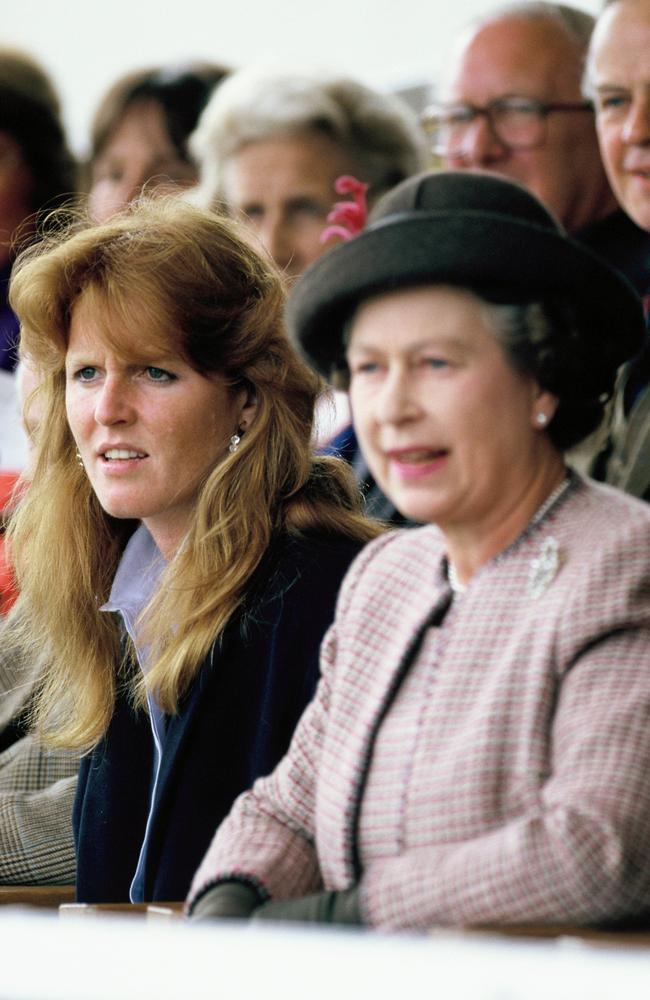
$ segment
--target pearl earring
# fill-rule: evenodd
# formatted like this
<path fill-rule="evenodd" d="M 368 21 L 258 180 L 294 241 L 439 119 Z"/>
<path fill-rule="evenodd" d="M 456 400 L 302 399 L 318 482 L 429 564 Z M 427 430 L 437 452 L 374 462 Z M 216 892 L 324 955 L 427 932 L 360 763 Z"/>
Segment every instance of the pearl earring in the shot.
<path fill-rule="evenodd" d="M 538 426 L 542 427 L 546 426 L 548 420 L 548 416 L 543 412 L 539 412 L 536 416 L 536 422 Z"/>
<path fill-rule="evenodd" d="M 240 434 L 235 433 L 231 436 L 228 450 L 232 455 L 238 451 L 241 439 Z"/>

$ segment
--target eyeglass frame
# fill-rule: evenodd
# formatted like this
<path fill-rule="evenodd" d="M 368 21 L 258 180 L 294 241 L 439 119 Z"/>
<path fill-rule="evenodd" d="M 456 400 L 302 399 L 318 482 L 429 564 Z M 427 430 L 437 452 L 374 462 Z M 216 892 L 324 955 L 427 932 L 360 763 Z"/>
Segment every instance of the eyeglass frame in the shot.
<path fill-rule="evenodd" d="M 493 134 L 506 149 L 520 151 L 531 150 L 541 147 L 546 139 L 546 123 L 549 114 L 556 112 L 594 111 L 594 104 L 588 100 L 581 102 L 546 102 L 518 95 L 507 95 L 493 100 L 482 106 L 473 105 L 468 103 L 429 104 L 420 115 L 420 125 L 428 135 L 427 118 L 431 116 L 431 109 L 448 110 L 457 110 L 470 113 L 463 124 L 469 126 L 480 116 L 484 116 Z M 507 106 L 509 102 L 520 102 L 520 110 L 525 110 L 521 105 L 526 105 L 528 110 L 535 114 L 541 130 L 539 139 L 531 143 L 512 143 L 503 139 L 493 117 L 495 110 Z M 439 156 L 456 156 L 460 149 L 452 151 L 448 147 L 435 142 L 432 146 L 432 151 Z"/>

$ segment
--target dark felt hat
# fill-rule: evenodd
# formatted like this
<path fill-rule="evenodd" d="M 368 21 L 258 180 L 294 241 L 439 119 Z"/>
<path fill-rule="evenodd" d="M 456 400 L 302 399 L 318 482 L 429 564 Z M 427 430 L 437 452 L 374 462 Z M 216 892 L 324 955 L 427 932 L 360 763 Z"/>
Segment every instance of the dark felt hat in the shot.
<path fill-rule="evenodd" d="M 589 342 L 589 353 L 598 354 L 597 367 L 613 370 L 640 350 L 645 332 L 640 299 L 626 279 L 599 257 L 569 236 L 539 200 L 520 185 L 494 175 L 440 171 L 418 175 L 399 184 L 378 202 L 363 233 L 317 259 L 295 285 L 286 307 L 290 336 L 313 366 L 327 377 L 342 362 L 344 322 L 363 299 L 398 288 L 426 284 L 449 284 L 470 289 L 488 300 L 503 303 L 522 303 L 551 297 L 568 300 L 573 307 L 579 331 Z"/>

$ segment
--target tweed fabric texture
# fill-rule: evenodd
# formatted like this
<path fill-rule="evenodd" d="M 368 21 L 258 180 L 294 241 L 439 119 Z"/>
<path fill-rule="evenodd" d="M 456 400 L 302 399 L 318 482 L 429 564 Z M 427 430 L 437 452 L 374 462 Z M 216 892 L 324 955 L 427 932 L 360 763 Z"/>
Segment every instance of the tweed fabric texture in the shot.
<path fill-rule="evenodd" d="M 0 731 L 6 727 L 25 706 L 31 694 L 34 682 L 33 673 L 29 668 L 25 655 L 13 645 L 8 644 L 0 632 Z"/>
<path fill-rule="evenodd" d="M 639 915 L 650 906 L 650 509 L 632 497 L 577 477 L 544 518 L 474 576 L 463 597 L 452 600 L 447 580 L 444 539 L 435 527 L 392 533 L 368 545 L 355 562 L 342 588 L 335 621 L 322 647 L 322 677 L 316 697 L 303 716 L 288 753 L 274 772 L 240 797 L 217 834 L 193 884 L 191 899 L 227 877 L 251 878 L 274 899 L 360 884 L 363 919 L 381 929 L 496 923 L 555 922 L 583 924 Z M 558 558 L 539 579 L 540 558 L 551 538 Z"/>
<path fill-rule="evenodd" d="M 67 751 L 46 749 L 27 735 L 0 753 L 0 884 L 74 884 L 76 868 L 71 816 L 76 786 L 80 754 Z M 0 732 L 24 708 L 33 687 L 33 679 L 21 651 L 6 645 L 0 652 Z"/>
<path fill-rule="evenodd" d="M 79 754 L 62 751 L 48 751 L 36 744 L 31 737 L 24 737 L 0 755 L 0 884 L 74 884 L 76 867 L 71 815 L 76 788 Z"/>

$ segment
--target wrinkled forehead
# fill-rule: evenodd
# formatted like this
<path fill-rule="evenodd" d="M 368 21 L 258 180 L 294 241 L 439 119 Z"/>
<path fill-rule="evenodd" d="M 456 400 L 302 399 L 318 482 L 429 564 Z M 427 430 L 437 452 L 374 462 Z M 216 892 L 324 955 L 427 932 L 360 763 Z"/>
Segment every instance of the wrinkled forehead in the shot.
<path fill-rule="evenodd" d="M 126 293 L 111 296 L 110 291 L 89 283 L 78 295 L 70 307 L 66 351 L 82 346 L 101 345 L 109 348 L 125 361 L 131 362 L 153 357 L 181 357 L 185 359 L 183 334 L 173 317 L 167 316 L 159 303 L 142 296 Z"/>

